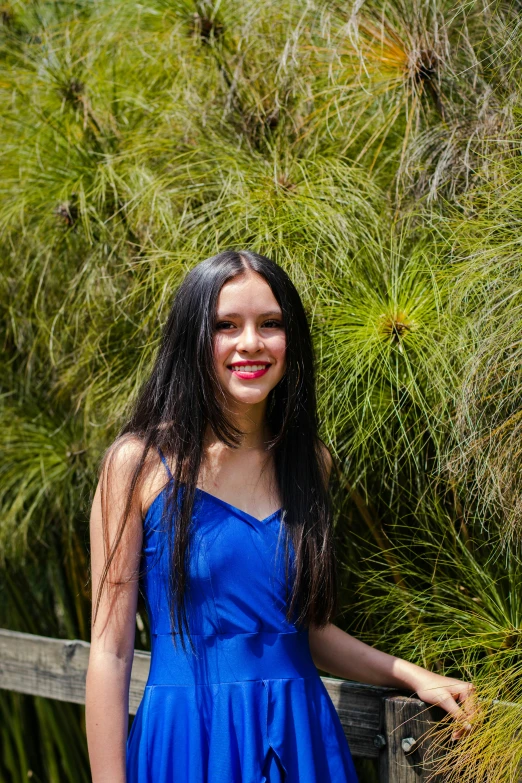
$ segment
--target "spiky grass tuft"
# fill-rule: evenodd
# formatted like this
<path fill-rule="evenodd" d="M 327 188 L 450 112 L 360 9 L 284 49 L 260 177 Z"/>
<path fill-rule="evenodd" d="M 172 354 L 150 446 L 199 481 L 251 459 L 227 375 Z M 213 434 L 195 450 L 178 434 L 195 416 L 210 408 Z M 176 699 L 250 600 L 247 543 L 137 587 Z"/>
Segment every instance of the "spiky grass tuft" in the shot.
<path fill-rule="evenodd" d="M 521 701 L 516 683 L 520 665 L 520 410 L 520 202 L 519 139 L 521 39 L 517 4 L 369 0 L 350 7 L 322 1 L 193 0 L 51 4 L 13 0 L 0 8 L 0 266 L 2 363 L 0 481 L 1 625 L 33 632 L 83 638 L 89 637 L 88 509 L 98 462 L 149 367 L 175 287 L 194 263 L 226 247 L 250 247 L 275 257 L 295 279 L 309 313 L 317 354 L 322 434 L 337 458 L 336 521 L 344 578 L 340 624 L 388 650 L 444 672 L 475 679 L 484 700 Z M 89 779 L 80 717 L 71 710 L 64 725 L 62 704 L 30 707 L 4 696 L 0 709 L 18 717 L 0 731 L 0 777 L 25 779 L 28 767 L 40 779 Z M 518 761 L 509 761 L 501 744 L 519 732 L 518 712 L 492 709 L 476 731 L 446 754 L 444 775 L 510 783 Z M 147 626 L 142 621 L 136 643 L 147 645 Z"/>

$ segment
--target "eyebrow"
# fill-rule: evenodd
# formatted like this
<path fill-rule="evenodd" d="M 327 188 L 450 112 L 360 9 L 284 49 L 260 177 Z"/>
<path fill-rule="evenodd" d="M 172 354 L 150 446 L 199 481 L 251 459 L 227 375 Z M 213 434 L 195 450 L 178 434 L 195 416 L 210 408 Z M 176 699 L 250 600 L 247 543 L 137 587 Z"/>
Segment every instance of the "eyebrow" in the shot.
<path fill-rule="evenodd" d="M 233 312 L 231 313 L 227 313 L 222 315 L 218 313 L 217 316 L 219 319 L 230 318 L 240 318 L 241 314 Z M 281 311 L 269 311 L 261 314 L 260 313 L 260 317 L 265 318 L 271 316 L 282 317 Z"/>

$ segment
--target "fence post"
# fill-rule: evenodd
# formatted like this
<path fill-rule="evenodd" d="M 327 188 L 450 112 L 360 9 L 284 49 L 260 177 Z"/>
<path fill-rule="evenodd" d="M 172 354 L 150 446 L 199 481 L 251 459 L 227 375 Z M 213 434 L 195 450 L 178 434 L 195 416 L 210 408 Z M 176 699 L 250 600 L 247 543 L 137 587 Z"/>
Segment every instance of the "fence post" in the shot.
<path fill-rule="evenodd" d="M 381 783 L 422 783 L 429 780 L 433 783 L 443 780 L 439 777 L 434 777 L 429 768 L 438 755 L 434 742 L 433 731 L 434 725 L 440 722 L 445 713 L 442 709 L 428 706 L 420 700 L 397 695 L 384 698 L 382 715 L 383 723 L 383 734 L 387 741 L 381 751 L 379 761 L 379 775 Z M 430 736 L 425 736 L 430 730 Z"/>

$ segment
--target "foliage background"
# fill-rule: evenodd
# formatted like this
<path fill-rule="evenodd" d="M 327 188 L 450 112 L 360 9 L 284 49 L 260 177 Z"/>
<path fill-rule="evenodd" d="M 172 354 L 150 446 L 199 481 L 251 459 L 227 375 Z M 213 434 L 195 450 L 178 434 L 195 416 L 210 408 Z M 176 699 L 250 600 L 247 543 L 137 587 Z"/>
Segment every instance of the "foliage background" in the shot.
<path fill-rule="evenodd" d="M 2 349 L 0 391 L 0 626 L 52 636 L 89 639 L 88 512 L 97 466 L 151 362 L 175 287 L 192 264 L 226 247 L 249 247 L 275 257 L 298 284 L 310 316 L 317 352 L 323 434 L 335 456 L 339 471 L 334 485 L 343 611 L 338 624 L 363 639 L 436 670 L 475 681 L 487 706 L 472 734 L 446 755 L 446 780 L 511 782 L 520 771 L 520 711 L 495 709 L 495 699 L 521 702 L 520 434 L 522 429 L 521 125 L 522 113 L 520 2 L 427 0 L 265 0 L 55 0 L 10 0 L 0 5 L 0 324 Z M 82 708 L 4 692 L 0 693 L 0 781 L 89 781 Z M 148 646 L 146 617 L 141 609 L 136 644 Z M 374 780 L 371 766 L 360 765 L 362 783 Z"/>

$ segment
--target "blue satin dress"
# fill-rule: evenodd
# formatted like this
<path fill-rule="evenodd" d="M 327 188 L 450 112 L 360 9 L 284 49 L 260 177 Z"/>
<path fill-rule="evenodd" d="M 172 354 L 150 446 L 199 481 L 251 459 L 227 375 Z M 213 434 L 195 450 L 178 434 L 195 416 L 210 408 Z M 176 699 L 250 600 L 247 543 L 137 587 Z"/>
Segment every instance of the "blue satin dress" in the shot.
<path fill-rule="evenodd" d="M 278 543 L 282 515 L 280 510 L 261 520 L 197 488 L 191 537 L 187 614 L 197 655 L 193 655 L 187 640 L 185 653 L 178 639 L 175 648 L 170 631 L 167 586 L 169 559 L 161 523 L 167 487 L 155 498 L 144 519 L 143 572 L 141 583 L 151 627 L 151 666 L 144 692 L 127 739 L 127 783 L 357 783 L 355 769 L 339 717 L 311 658 L 307 631 L 300 630 L 285 618 L 285 579 L 283 535 Z"/>

